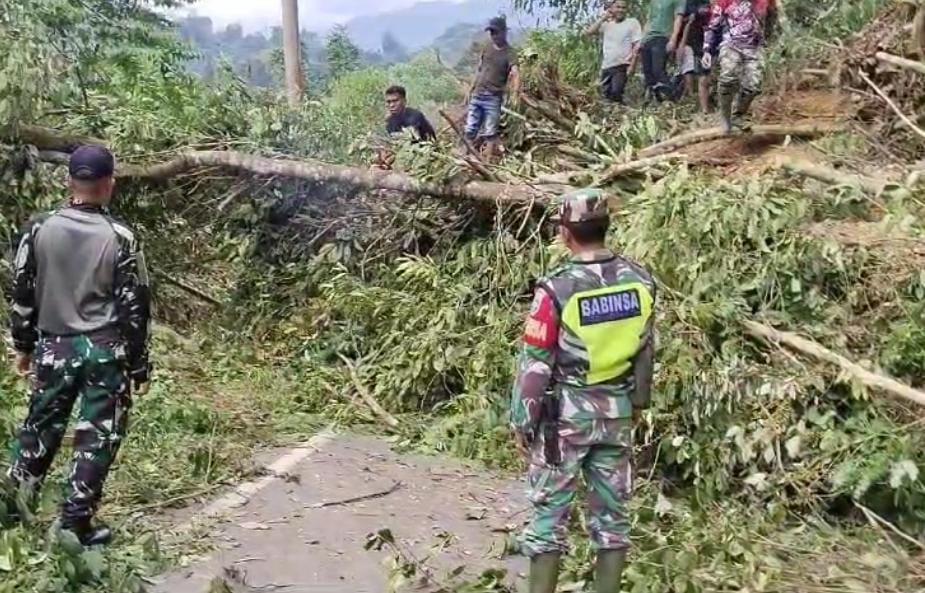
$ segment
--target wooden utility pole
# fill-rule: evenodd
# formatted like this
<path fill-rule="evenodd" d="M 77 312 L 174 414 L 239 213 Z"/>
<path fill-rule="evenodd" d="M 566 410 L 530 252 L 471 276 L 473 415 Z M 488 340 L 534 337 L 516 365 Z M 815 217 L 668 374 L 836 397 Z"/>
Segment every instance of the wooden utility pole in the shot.
<path fill-rule="evenodd" d="M 301 49 L 299 29 L 298 6 L 298 0 L 282 0 L 283 8 L 283 33 L 284 55 L 287 91 L 290 107 L 297 108 L 301 104 L 304 90 L 304 81 L 301 62 Z"/>

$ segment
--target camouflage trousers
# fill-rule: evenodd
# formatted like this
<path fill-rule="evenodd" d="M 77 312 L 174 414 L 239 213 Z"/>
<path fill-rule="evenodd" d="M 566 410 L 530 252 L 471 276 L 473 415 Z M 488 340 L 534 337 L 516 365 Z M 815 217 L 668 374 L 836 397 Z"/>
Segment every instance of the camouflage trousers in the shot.
<path fill-rule="evenodd" d="M 567 529 L 571 508 L 583 481 L 586 488 L 585 511 L 586 521 L 593 544 L 600 550 L 623 550 L 628 548 L 630 524 L 627 507 L 631 495 L 632 479 L 631 419 L 602 419 L 589 421 L 578 429 L 574 426 L 563 425 L 558 432 L 562 463 L 554 467 L 546 463 L 542 435 L 531 444 L 528 477 L 528 496 L 534 508 L 534 518 L 521 537 L 521 548 L 530 558 L 543 553 L 565 552 L 567 548 Z"/>
<path fill-rule="evenodd" d="M 763 80 L 764 56 L 761 48 L 751 49 L 742 49 L 729 46 L 723 46 L 720 51 L 719 58 L 719 86 L 721 92 L 734 93 L 738 87 L 744 93 L 756 95 L 760 92 Z"/>
<path fill-rule="evenodd" d="M 79 398 L 78 418 L 74 434 L 74 453 L 62 510 L 63 521 L 72 523 L 90 518 L 94 513 L 101 497 L 105 480 L 126 432 L 128 411 L 130 407 L 130 383 L 125 370 L 124 348 L 117 336 L 104 331 L 90 336 L 59 337 L 39 339 L 34 356 L 35 376 L 28 415 L 14 445 L 9 477 L 20 488 L 35 489 L 41 484 L 62 442 L 73 407 Z"/>

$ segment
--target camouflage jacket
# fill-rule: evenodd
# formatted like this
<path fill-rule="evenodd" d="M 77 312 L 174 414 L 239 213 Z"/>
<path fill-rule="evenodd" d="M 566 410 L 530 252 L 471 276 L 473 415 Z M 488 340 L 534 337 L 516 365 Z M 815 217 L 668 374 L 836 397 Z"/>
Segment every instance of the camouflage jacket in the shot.
<path fill-rule="evenodd" d="M 151 299 L 144 259 L 133 234 L 127 227 L 110 216 L 107 210 L 87 205 L 72 205 L 38 217 L 28 223 L 21 233 L 16 254 L 12 292 L 11 331 L 16 351 L 31 354 L 41 336 L 64 336 L 93 335 L 118 329 L 122 339 L 129 373 L 138 382 L 147 382 L 150 368 L 148 347 L 151 310 Z"/>
<path fill-rule="evenodd" d="M 656 288 L 651 275 L 640 266 L 607 250 L 603 250 L 578 256 L 539 283 L 527 321 L 512 394 L 511 417 L 512 428 L 531 439 L 538 427 L 543 402 L 551 387 L 560 397 L 560 423 L 580 426 L 587 421 L 631 417 L 633 408 L 647 408 L 652 374 L 653 316 Z"/>
<path fill-rule="evenodd" d="M 722 39 L 722 45 L 742 51 L 754 51 L 764 45 L 767 39 L 772 36 L 776 20 L 776 7 L 775 0 L 717 0 L 712 3 L 709 23 L 705 31 L 704 44 L 704 53 L 711 53 Z"/>

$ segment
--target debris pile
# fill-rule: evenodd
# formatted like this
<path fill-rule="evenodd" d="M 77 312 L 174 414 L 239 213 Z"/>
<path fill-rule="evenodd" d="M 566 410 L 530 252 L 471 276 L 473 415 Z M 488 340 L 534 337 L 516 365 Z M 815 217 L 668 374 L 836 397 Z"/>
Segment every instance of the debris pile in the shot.
<path fill-rule="evenodd" d="M 925 57 L 925 2 L 906 1 L 892 4 L 862 31 L 849 40 L 843 61 L 842 83 L 855 91 L 864 98 L 859 116 L 870 124 L 876 136 L 888 140 L 892 149 L 907 156 L 919 157 L 925 145 Z"/>

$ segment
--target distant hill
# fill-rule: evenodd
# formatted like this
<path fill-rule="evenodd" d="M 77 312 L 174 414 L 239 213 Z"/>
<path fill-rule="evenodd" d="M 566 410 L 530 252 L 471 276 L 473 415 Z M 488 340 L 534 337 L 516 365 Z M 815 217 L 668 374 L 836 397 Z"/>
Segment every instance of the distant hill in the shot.
<path fill-rule="evenodd" d="M 461 2 L 455 2 L 451 0 L 437 0 L 415 4 L 409 8 L 385 13 L 354 18 L 346 23 L 347 30 L 355 43 L 362 48 L 374 51 L 381 49 L 383 36 L 389 32 L 406 48 L 412 51 L 418 50 L 431 45 L 449 29 L 460 24 L 483 27 L 491 17 L 507 13 L 511 26 L 517 25 L 517 19 L 511 16 L 514 12 L 510 0 L 468 0 Z"/>
<path fill-rule="evenodd" d="M 431 43 L 430 47 L 438 52 L 445 64 L 456 65 L 470 50 L 474 42 L 483 37 L 483 27 L 477 24 L 467 23 L 458 23 L 447 29 Z"/>

